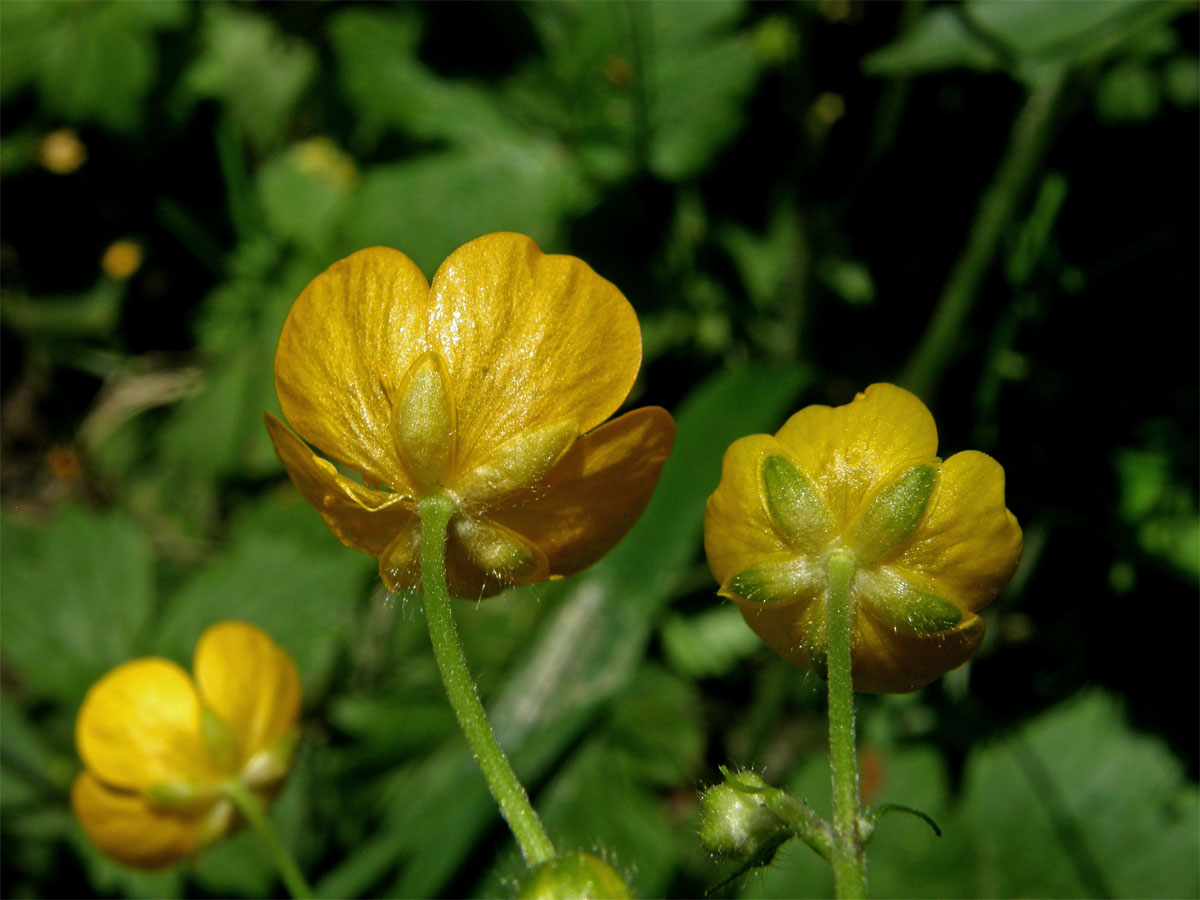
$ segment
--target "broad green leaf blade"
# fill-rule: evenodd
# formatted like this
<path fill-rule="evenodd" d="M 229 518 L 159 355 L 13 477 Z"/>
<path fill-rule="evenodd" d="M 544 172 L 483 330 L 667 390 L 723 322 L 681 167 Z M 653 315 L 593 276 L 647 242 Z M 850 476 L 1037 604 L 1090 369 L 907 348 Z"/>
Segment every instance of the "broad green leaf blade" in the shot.
<path fill-rule="evenodd" d="M 154 606 L 151 546 L 138 527 L 120 514 L 101 515 L 68 506 L 46 527 L 23 526 L 8 518 L 2 520 L 3 537 L 0 545 L 4 582 L 0 597 L 0 650 L 18 683 L 33 696 L 54 700 L 70 708 L 78 705 L 89 685 L 109 669 L 144 651 L 147 626 Z"/>

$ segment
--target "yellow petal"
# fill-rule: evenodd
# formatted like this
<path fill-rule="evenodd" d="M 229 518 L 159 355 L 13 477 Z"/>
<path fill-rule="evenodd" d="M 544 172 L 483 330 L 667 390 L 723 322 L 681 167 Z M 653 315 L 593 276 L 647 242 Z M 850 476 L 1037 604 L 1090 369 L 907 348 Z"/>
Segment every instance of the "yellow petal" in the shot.
<path fill-rule="evenodd" d="M 927 408 L 914 394 L 889 384 L 873 384 L 849 404 L 838 407 L 815 405 L 804 408 L 790 418 L 776 435 L 801 470 L 813 480 L 838 528 L 844 534 L 861 512 L 868 495 L 891 473 L 925 462 L 936 455 L 937 435 L 935 423 Z"/>
<path fill-rule="evenodd" d="M 510 505 L 490 511 L 493 519 L 538 545 L 548 558 L 550 576 L 569 575 L 592 565 L 622 538 L 645 509 L 673 445 L 675 430 L 670 414 L 658 407 L 643 407 L 625 414 L 577 440 L 543 479 L 522 496 L 510 498 Z"/>
<path fill-rule="evenodd" d="M 204 704 L 227 725 L 237 745 L 239 770 L 249 759 L 297 728 L 300 708 L 300 684 L 294 661 L 268 635 L 258 628 L 242 622 L 230 621 L 210 626 L 197 642 L 193 666 L 197 686 Z"/>
<path fill-rule="evenodd" d="M 369 489 L 339 474 L 332 464 L 316 455 L 277 418 L 268 413 L 265 417 L 267 428 L 279 458 L 299 491 L 320 514 L 328 526 L 344 545 L 382 559 L 386 558 L 386 551 L 398 536 L 409 531 L 418 519 L 410 496 Z"/>
<path fill-rule="evenodd" d="M 407 257 L 397 251 L 378 247 L 359 251 L 333 265 L 309 284 L 295 302 L 283 326 L 275 360 L 276 388 L 285 417 L 301 436 L 330 457 L 361 471 L 369 480 L 402 492 L 409 487 L 395 448 L 390 427 L 394 403 L 391 394 L 424 350 L 429 287 L 423 275 Z"/>
<path fill-rule="evenodd" d="M 746 623 L 770 649 L 795 665 L 823 673 L 825 648 L 827 644 L 823 603 L 817 601 L 823 591 L 819 587 L 799 597 L 793 603 L 764 604 L 749 602 L 733 598 Z"/>
<path fill-rule="evenodd" d="M 718 582 L 724 586 L 734 576 L 749 569 L 764 559 L 791 550 L 788 542 L 776 526 L 767 505 L 762 474 L 764 461 L 773 455 L 788 455 L 775 438 L 768 435 L 751 435 L 735 441 L 724 454 L 720 483 L 707 502 L 705 515 L 704 542 L 709 565 Z"/>
<path fill-rule="evenodd" d="M 440 267 L 432 282 L 428 324 L 428 349 L 438 351 L 447 363 L 457 407 L 459 463 L 467 470 L 485 459 L 491 450 L 521 433 L 567 418 L 584 433 L 604 421 L 620 406 L 633 384 L 641 359 L 641 336 L 635 312 L 619 290 L 576 257 L 542 254 L 531 239 L 517 234 L 502 233 L 483 236 L 456 250 Z"/>
<path fill-rule="evenodd" d="M 228 774 L 221 771 L 210 757 L 201 734 L 201 707 L 194 685 L 186 672 L 173 662 L 158 658 L 145 658 L 124 663 L 101 678 L 88 690 L 76 722 L 76 741 L 79 754 L 90 771 L 111 787 L 135 791 L 146 790 L 158 783 L 180 779 L 208 784 Z"/>
<path fill-rule="evenodd" d="M 194 853 L 205 819 L 203 810 L 188 816 L 158 811 L 148 805 L 138 794 L 112 790 L 85 771 L 76 778 L 71 791 L 72 807 L 84 830 L 100 850 L 123 863 L 142 868 L 158 868 L 172 864 Z"/>
<path fill-rule="evenodd" d="M 853 681 L 855 691 L 882 693 L 903 693 L 916 690 L 964 663 L 977 651 L 984 633 L 984 622 L 977 616 L 968 614 L 961 623 L 952 629 L 931 634 L 907 629 L 898 629 L 890 622 L 876 619 L 870 607 L 861 607 L 856 617 L 853 656 Z"/>
<path fill-rule="evenodd" d="M 978 451 L 964 451 L 950 457 L 942 465 L 939 481 L 924 518 L 907 542 L 882 561 L 897 568 L 922 573 L 939 593 L 961 602 L 967 610 L 977 611 L 990 602 L 1010 579 L 1019 560 L 1022 546 L 1022 532 L 1014 516 L 1004 506 L 1004 470 L 994 459 Z"/>

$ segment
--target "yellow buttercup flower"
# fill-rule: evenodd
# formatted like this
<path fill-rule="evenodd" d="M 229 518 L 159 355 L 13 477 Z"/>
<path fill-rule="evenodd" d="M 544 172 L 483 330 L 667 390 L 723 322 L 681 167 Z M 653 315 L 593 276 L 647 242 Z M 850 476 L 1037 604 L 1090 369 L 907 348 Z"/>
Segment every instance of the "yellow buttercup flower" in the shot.
<path fill-rule="evenodd" d="M 239 824 L 233 804 L 225 793 L 235 781 L 263 801 L 271 799 L 288 772 L 299 732 L 300 685 L 292 659 L 257 627 L 232 620 L 209 627 L 198 641 L 193 662 L 194 678 L 176 664 L 163 658 L 144 658 L 122 664 L 101 678 L 87 693 L 76 722 L 76 746 L 86 768 L 72 785 L 72 806 L 85 831 L 102 851 L 128 865 L 150 868 L 168 865 L 191 855 L 222 836 Z"/>
<path fill-rule="evenodd" d="M 1016 519 L 1004 506 L 1004 471 L 989 455 L 967 450 L 943 460 L 936 457 L 937 433 L 931 413 L 915 395 L 889 384 L 875 384 L 844 407 L 810 406 L 793 415 L 775 435 L 752 435 L 733 443 L 724 458 L 721 480 L 706 508 L 705 545 L 709 563 L 724 595 L 737 604 L 746 622 L 772 649 L 790 661 L 823 673 L 827 643 L 825 633 L 826 563 L 831 554 L 852 555 L 853 675 L 855 689 L 876 692 L 913 691 L 966 661 L 978 649 L 985 627 L 977 614 L 1011 578 L 1021 553 L 1022 535 Z"/>
<path fill-rule="evenodd" d="M 279 457 L 296 485 L 343 544 L 377 557 L 383 582 L 394 592 L 420 585 L 418 502 L 441 493 L 455 503 L 446 548 L 448 585 L 455 596 L 486 597 L 510 584 L 542 581 L 574 573 L 595 562 L 621 538 L 644 509 L 672 446 L 675 426 L 664 409 L 639 408 L 601 426 L 626 398 L 641 363 L 641 339 L 636 314 L 618 289 L 575 257 L 542 254 L 530 238 L 500 232 L 482 237 L 456 250 L 438 269 L 431 286 L 407 256 L 386 248 L 365 249 L 335 264 L 311 282 L 295 302 L 283 327 L 275 362 L 276 387 L 284 414 L 303 440 L 268 413 L 265 420 Z M 348 476 L 305 444 L 362 475 L 365 485 Z"/>

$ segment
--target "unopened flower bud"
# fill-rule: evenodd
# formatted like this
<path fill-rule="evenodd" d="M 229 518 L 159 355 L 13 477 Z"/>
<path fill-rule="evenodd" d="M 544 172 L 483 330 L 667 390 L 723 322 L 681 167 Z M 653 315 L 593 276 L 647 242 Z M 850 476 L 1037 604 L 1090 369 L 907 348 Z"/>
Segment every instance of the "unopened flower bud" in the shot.
<path fill-rule="evenodd" d="M 522 882 L 517 897 L 522 900 L 622 900 L 633 896 L 625 881 L 614 868 L 595 855 L 583 853 L 572 853 L 551 859 L 533 868 Z"/>
<path fill-rule="evenodd" d="M 763 797 L 758 794 L 745 792 L 728 783 L 720 783 L 707 789 L 702 796 L 700 804 L 700 841 L 710 853 L 736 859 L 745 859 L 768 837 L 785 825 L 782 819 L 766 807 Z M 766 787 L 765 783 L 755 774 L 747 772 L 738 776 L 739 782 L 748 787 Z"/>

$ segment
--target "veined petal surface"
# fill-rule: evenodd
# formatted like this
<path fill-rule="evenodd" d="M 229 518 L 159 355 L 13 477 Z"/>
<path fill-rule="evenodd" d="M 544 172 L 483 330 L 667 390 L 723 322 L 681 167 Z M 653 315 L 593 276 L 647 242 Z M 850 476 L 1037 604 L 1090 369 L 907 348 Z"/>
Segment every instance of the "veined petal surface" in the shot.
<path fill-rule="evenodd" d="M 625 414 L 578 439 L 544 478 L 523 496 L 511 499 L 510 505 L 493 510 L 492 519 L 534 542 L 547 556 L 550 575 L 569 575 L 588 567 L 609 551 L 625 534 L 645 509 L 674 443 L 675 427 L 669 413 L 658 407 L 643 407 Z"/>
<path fill-rule="evenodd" d="M 532 239 L 509 232 L 483 236 L 459 248 L 445 260 L 433 279 L 428 308 L 428 349 L 440 352 L 448 367 L 457 405 L 458 451 L 461 468 L 467 469 L 484 460 L 491 450 L 520 434 L 567 418 L 584 433 L 604 421 L 620 406 L 632 386 L 641 361 L 641 335 L 634 310 L 617 288 L 576 257 L 542 254 Z"/>
<path fill-rule="evenodd" d="M 196 683 L 203 701 L 229 728 L 238 746 L 240 764 L 244 764 L 256 753 L 266 748 L 297 727 L 301 699 L 298 673 L 292 658 L 259 628 L 241 622 L 229 621 L 216 624 L 205 631 L 197 644 L 193 665 Z"/>
<path fill-rule="evenodd" d="M 204 822 L 205 810 L 199 810 L 191 816 L 154 810 L 139 794 L 112 790 L 85 771 L 76 778 L 71 791 L 71 805 L 86 833 L 103 852 L 129 865 L 145 868 L 157 868 L 169 865 L 194 853 Z"/>
<path fill-rule="evenodd" d="M 86 695 L 76 722 L 76 744 L 81 757 L 89 771 L 113 788 L 140 791 L 162 782 L 180 779 L 212 783 L 225 775 L 210 757 L 200 730 L 201 705 L 191 678 L 177 664 L 161 658 L 143 658 L 120 665 L 97 681 Z"/>
<path fill-rule="evenodd" d="M 921 401 L 909 392 L 890 384 L 873 384 L 849 404 L 837 407 L 815 405 L 804 408 L 791 417 L 775 435 L 803 471 L 814 481 L 838 527 L 844 528 L 860 514 L 868 495 L 891 474 L 936 456 L 937 432 L 932 415 Z"/>
<path fill-rule="evenodd" d="M 1012 576 L 1022 551 L 1022 532 L 1016 519 L 1005 507 L 1003 469 L 992 457 L 977 451 L 962 451 L 943 462 L 938 486 L 932 496 L 925 517 L 905 545 L 887 559 L 892 565 L 921 572 L 936 582 L 944 592 L 956 598 L 969 610 L 976 611 L 991 601 Z"/>
<path fill-rule="evenodd" d="M 323 453 L 362 472 L 370 480 L 403 492 L 409 487 L 391 436 L 392 395 L 416 359 L 427 349 L 425 339 L 429 286 L 423 274 L 402 252 L 378 247 L 355 252 L 316 277 L 297 298 L 283 326 L 275 359 L 276 388 L 284 414 L 296 431 Z"/>

